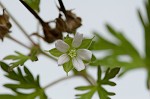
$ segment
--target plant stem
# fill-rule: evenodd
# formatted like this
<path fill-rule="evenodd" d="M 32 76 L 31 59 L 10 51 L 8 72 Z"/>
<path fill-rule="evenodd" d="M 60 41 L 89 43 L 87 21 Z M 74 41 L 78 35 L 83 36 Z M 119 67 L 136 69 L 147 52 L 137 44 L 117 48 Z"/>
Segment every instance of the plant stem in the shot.
<path fill-rule="evenodd" d="M 83 73 L 79 74 L 80 77 L 81 76 L 82 77 L 92 85 L 96 85 L 96 83 L 92 76 L 90 74 L 86 73 Z M 64 80 L 72 78 L 78 76 L 78 75 L 74 75 L 70 76 L 64 77 L 53 82 L 44 87 L 44 89 L 47 89 L 49 87 L 53 86 L 53 85 L 58 83 Z M 6 37 L 8 38 L 22 46 L 28 49 L 29 49 L 31 48 L 27 46 L 21 42 L 17 40 L 9 35 Z M 55 61 L 56 61 L 56 58 L 55 58 L 44 52 L 40 49 L 39 49 L 41 54 L 42 54 L 47 57 Z"/>
<path fill-rule="evenodd" d="M 96 82 L 92 76 L 86 72 L 81 73 L 79 75 L 83 77 L 85 80 L 89 82 L 89 84 L 94 85 L 96 85 Z"/>
<path fill-rule="evenodd" d="M 46 89 L 60 82 L 71 78 L 76 77 L 75 75 L 71 75 L 71 76 L 64 77 L 57 80 L 45 86 L 43 89 Z"/>
<path fill-rule="evenodd" d="M 8 38 L 13 41 L 24 47 L 28 49 L 29 49 L 31 48 L 21 42 L 17 40 L 9 35 L 7 35 L 7 39 Z"/>
<path fill-rule="evenodd" d="M 34 45 L 36 45 L 33 40 L 32 40 L 28 34 L 19 23 L 11 14 L 7 9 L 7 12 L 11 18 L 18 27 L 24 34 L 32 43 Z M 71 75 L 73 76 L 64 77 L 53 82 L 44 87 L 44 89 L 47 89 L 49 87 L 53 86 L 53 85 L 58 83 L 64 80 L 72 78 L 77 76 L 79 75 Z M 92 76 L 87 73 L 86 74 L 82 74 L 79 76 L 81 76 L 86 80 L 92 85 L 96 85 L 96 83 Z M 6 37 L 12 40 L 22 46 L 28 49 L 29 49 L 31 48 L 21 42 L 17 40 L 9 35 Z M 56 61 L 56 58 L 53 57 L 41 50 L 41 48 L 39 49 L 40 51 L 40 53 L 53 60 Z M 0 1 L 0 5 L 4 10 L 5 7 Z M 62 2 L 63 1 L 59 0 L 60 1 Z"/>
<path fill-rule="evenodd" d="M 36 45 L 33 40 L 32 40 L 28 34 L 19 23 L 11 14 L 8 10 L 6 11 L 10 17 L 18 27 L 24 34 L 29 40 L 30 41 L 31 41 L 33 45 Z M 4 10 L 5 8 L 5 7 L 0 1 L 0 5 Z"/>
<path fill-rule="evenodd" d="M 39 49 L 41 54 L 42 54 L 47 57 L 55 61 L 57 60 L 57 59 L 50 55 L 46 53 L 40 49 Z"/>
<path fill-rule="evenodd" d="M 17 40 L 9 35 L 5 36 L 9 39 L 10 39 L 20 45 L 28 49 L 29 49 L 31 48 L 21 42 Z M 56 61 L 56 58 L 53 57 L 41 50 L 41 48 L 39 49 L 40 53 L 49 58 L 55 61 Z"/>

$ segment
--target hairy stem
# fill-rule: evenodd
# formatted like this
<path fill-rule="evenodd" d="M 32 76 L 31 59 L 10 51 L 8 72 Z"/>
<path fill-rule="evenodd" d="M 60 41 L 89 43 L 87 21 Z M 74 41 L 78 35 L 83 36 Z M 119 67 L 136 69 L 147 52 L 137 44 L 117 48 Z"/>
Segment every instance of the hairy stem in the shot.
<path fill-rule="evenodd" d="M 10 17 L 18 27 L 22 32 L 23 34 L 24 32 L 24 34 L 29 40 L 30 42 L 31 40 L 32 44 L 36 45 L 33 40 L 32 40 L 28 34 L 19 23 L 11 14 L 8 10 L 6 11 Z M 4 10 L 5 8 L 5 7 L 0 1 L 0 5 Z"/>

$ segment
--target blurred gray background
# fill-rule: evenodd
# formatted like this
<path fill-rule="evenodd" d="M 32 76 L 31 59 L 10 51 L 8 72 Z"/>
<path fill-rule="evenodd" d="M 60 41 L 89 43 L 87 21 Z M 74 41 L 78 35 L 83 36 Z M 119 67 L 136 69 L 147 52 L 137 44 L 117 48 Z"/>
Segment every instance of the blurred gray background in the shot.
<path fill-rule="evenodd" d="M 144 52 L 144 36 L 142 28 L 139 20 L 137 16 L 137 8 L 139 8 L 144 12 L 144 0 L 81 0 L 63 0 L 66 8 L 70 9 L 74 9 L 74 12 L 83 19 L 83 26 L 77 31 L 85 34 L 83 36 L 91 36 L 93 31 L 97 31 L 101 33 L 105 36 L 109 38 L 107 31 L 104 24 L 109 23 L 119 30 L 123 31 L 127 37 L 134 45 L 143 56 Z M 114 99 L 149 99 L 150 97 L 149 92 L 146 88 L 146 70 L 142 69 L 136 69 L 138 70 L 131 71 L 126 74 L 121 78 L 117 78 L 113 81 L 116 81 L 117 85 L 116 87 L 107 87 L 108 90 L 116 93 L 117 94 L 111 98 Z M 41 81 L 42 86 L 44 86 L 56 79 L 66 76 L 66 74 L 60 66 L 59 68 L 55 62 L 41 55 L 38 62 L 33 63 L 29 61 L 25 65 L 32 71 L 35 76 L 38 74 L 40 75 Z M 37 22 L 31 13 L 27 11 L 27 9 L 22 6 L 18 0 L 0 0 L 6 7 L 6 10 L 9 10 L 11 13 L 20 23 L 27 31 L 30 34 L 37 30 Z M 76 93 L 81 93 L 74 90 L 74 87 L 77 87 L 79 85 L 85 85 L 89 84 L 80 78 L 74 78 L 57 84 L 47 90 L 46 91 L 47 95 L 52 99 L 74 99 Z M 40 6 L 41 10 L 40 15 L 46 22 L 52 20 L 58 16 L 58 12 L 55 3 L 58 0 L 41 0 L 41 4 Z M 14 54 L 14 51 L 18 51 L 24 53 L 28 53 L 28 50 L 22 47 L 8 39 L 4 39 L 4 43 L 0 41 L 0 60 L 7 55 Z M 11 35 L 16 38 L 29 45 L 29 41 L 28 41 L 17 27 L 12 22 L 13 26 L 11 29 L 12 32 Z M 11 93 L 11 91 L 3 87 L 2 85 L 7 82 L 12 82 L 3 76 L 4 72 L 0 69 L 0 93 Z M 45 44 L 41 39 L 42 46 L 44 50 L 48 50 L 54 47 L 53 43 L 52 45 Z M 93 75 L 96 79 L 96 69 L 89 67 L 91 75 Z M 98 99 L 97 94 L 92 99 Z M 2 13 L 1 9 L 0 13 Z"/>

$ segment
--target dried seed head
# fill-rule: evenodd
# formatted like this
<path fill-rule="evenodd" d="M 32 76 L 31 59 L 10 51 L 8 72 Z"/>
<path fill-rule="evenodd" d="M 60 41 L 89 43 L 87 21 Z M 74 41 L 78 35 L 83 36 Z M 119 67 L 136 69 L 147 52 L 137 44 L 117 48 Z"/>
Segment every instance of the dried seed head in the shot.
<path fill-rule="evenodd" d="M 6 35 L 10 32 L 9 30 L 11 27 L 11 23 L 9 21 L 9 17 L 5 12 L 5 10 L 3 10 L 3 14 L 1 15 L 0 16 L 0 40 L 1 38 L 3 42 L 3 39 L 5 36 Z"/>
<path fill-rule="evenodd" d="M 77 27 L 78 29 L 82 24 L 81 25 L 82 19 L 81 18 L 76 16 L 77 15 L 71 12 L 73 11 L 70 10 L 68 11 L 66 11 L 66 20 L 67 28 L 67 32 L 71 32 L 71 33 L 75 31 L 76 31 Z"/>

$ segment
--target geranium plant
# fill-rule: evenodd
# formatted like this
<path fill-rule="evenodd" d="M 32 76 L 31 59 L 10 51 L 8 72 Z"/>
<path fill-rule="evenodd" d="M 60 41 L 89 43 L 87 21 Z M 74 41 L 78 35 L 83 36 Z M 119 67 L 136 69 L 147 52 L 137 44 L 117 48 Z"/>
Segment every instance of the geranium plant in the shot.
<path fill-rule="evenodd" d="M 143 27 L 145 35 L 145 56 L 138 52 L 136 48 L 130 42 L 122 33 L 114 29 L 111 25 L 107 24 L 106 27 L 111 35 L 116 39 L 116 41 L 112 41 L 105 38 L 99 33 L 93 33 L 91 38 L 86 37 L 83 30 L 81 34 L 78 28 L 82 27 L 82 17 L 78 16 L 74 11 L 66 8 L 62 1 L 63 0 L 58 0 L 58 5 L 56 2 L 56 7 L 58 14 L 56 18 L 49 22 L 44 21 L 39 15 L 40 11 L 40 4 L 42 0 L 18 0 L 18 2 L 32 14 L 38 22 L 38 30 L 32 34 L 27 33 L 26 31 L 9 11 L 3 4 L 0 0 L 0 10 L 3 12 L 0 16 L 0 34 L 1 44 L 8 40 L 5 38 L 7 38 L 13 41 L 23 47 L 29 50 L 29 53 L 25 53 L 19 52 L 17 48 L 16 49 L 15 54 L 8 55 L 4 57 L 0 62 L 1 70 L 5 71 L 5 77 L 13 81 L 14 82 L 6 83 L 3 86 L 11 90 L 13 93 L 9 94 L 1 93 L 0 95 L 0 99 L 49 99 L 51 96 L 51 94 L 44 92 L 51 86 L 57 83 L 62 81 L 66 81 L 74 77 L 82 77 L 88 84 L 76 86 L 75 90 L 82 91 L 86 91 L 81 93 L 76 93 L 75 96 L 78 99 L 91 99 L 95 93 L 99 93 L 98 94 L 99 99 L 111 99 L 115 94 L 114 92 L 110 92 L 109 90 L 105 88 L 106 85 L 110 87 L 116 86 L 116 83 L 112 79 L 118 75 L 121 77 L 130 70 L 138 68 L 145 68 L 147 71 L 147 88 L 150 89 L 150 0 L 146 0 L 145 6 L 146 10 L 147 18 L 142 15 L 140 10 L 138 10 L 138 15 Z M 40 75 L 34 76 L 32 72 L 27 68 L 30 67 L 25 65 L 27 61 L 35 62 L 40 61 L 40 55 L 43 55 L 48 58 L 53 60 L 58 68 L 63 67 L 64 72 L 68 74 L 63 78 L 61 78 L 43 87 L 40 82 Z M 13 25 L 20 29 L 30 43 L 30 45 L 24 44 L 22 40 L 17 40 L 13 34 L 16 34 L 10 29 L 14 28 Z M 97 76 L 93 77 L 89 71 L 90 67 L 97 69 Z M 132 60 L 128 61 L 120 61 L 119 57 L 124 55 L 128 56 Z M 100 58 L 95 55 L 103 51 L 107 51 L 107 54 Z M 54 47 L 50 47 L 48 50 L 43 48 L 45 42 L 50 45 L 54 45 Z M 33 89 L 33 91 L 29 93 L 20 90 L 29 90 Z M 37 41 L 31 37 L 35 37 L 39 40 Z M 41 73 L 43 69 L 41 65 Z M 42 43 L 38 42 L 42 40 Z M 20 14 L 21 17 L 24 16 Z M 41 29 L 43 31 L 38 31 Z M 54 26 L 52 25 L 54 22 Z"/>

